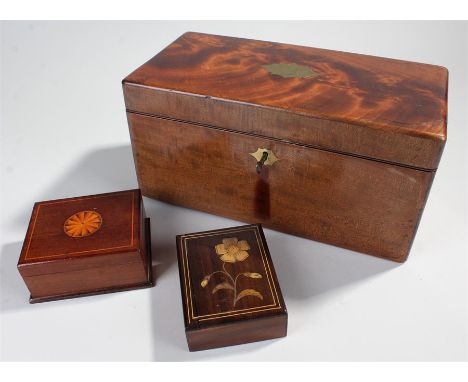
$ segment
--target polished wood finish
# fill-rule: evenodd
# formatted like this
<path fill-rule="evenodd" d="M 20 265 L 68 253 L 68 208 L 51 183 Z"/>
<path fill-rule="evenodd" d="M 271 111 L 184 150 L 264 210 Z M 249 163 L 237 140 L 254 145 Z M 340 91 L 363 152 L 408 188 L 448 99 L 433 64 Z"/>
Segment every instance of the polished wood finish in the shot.
<path fill-rule="evenodd" d="M 166 202 L 196 209 L 250 223 L 260 222 L 266 227 L 397 261 L 404 261 L 409 251 L 427 196 L 434 173 L 407 168 L 257 137 L 141 115 L 128 114 L 138 177 L 143 194 Z M 255 172 L 256 160 L 250 155 L 259 147 L 269 147 L 280 159 L 272 167 L 265 167 L 260 175 Z"/>
<path fill-rule="evenodd" d="M 50 201 L 40 202 L 35 204 L 18 264 L 18 269 L 31 293 L 31 302 L 39 302 L 140 287 L 151 286 L 153 282 L 151 264 L 150 232 L 149 219 L 145 219 L 140 190 L 126 191 Z M 80 230 L 73 226 L 73 236 L 68 233 L 70 218 L 75 216 L 73 222 L 82 226 Z M 98 215 L 100 219 L 98 226 L 95 219 Z"/>
<path fill-rule="evenodd" d="M 448 71 L 443 67 L 363 55 L 290 45 L 194 33 L 186 33 L 123 80 L 127 110 L 163 116 L 257 134 L 347 153 L 429 169 L 436 169 L 446 140 L 447 96 Z M 285 78 L 272 74 L 265 68 L 266 64 L 290 62 L 305 65 L 319 74 L 308 78 Z"/>
<path fill-rule="evenodd" d="M 133 151 L 140 188 L 145 196 L 251 223 L 259 222 L 267 227 L 400 262 L 407 258 L 443 149 L 446 137 L 447 71 L 442 67 L 327 50 L 193 33 L 187 33 L 126 78 L 123 85 Z M 269 64 L 287 62 L 306 66 L 317 74 L 303 78 L 287 78 L 268 72 Z M 280 160 L 271 166 L 265 166 L 258 175 L 255 170 L 256 160 L 250 155 L 260 149 L 271 149 Z"/>
<path fill-rule="evenodd" d="M 250 225 L 177 236 L 178 258 L 185 325 L 188 344 L 191 351 L 234 345 L 286 336 L 287 328 L 287 312 L 262 229 L 260 225 Z"/>

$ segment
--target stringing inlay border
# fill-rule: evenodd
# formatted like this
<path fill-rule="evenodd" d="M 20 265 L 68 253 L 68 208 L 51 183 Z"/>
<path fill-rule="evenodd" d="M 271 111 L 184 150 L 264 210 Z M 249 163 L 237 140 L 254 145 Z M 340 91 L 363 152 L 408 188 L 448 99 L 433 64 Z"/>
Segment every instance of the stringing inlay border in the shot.
<path fill-rule="evenodd" d="M 193 312 L 193 302 L 191 286 L 188 254 L 187 247 L 187 241 L 191 239 L 203 237 L 216 236 L 221 234 L 220 230 L 217 232 L 193 234 L 189 234 L 181 236 L 182 246 L 182 257 L 186 303 L 188 324 L 195 320 L 201 321 L 212 320 L 222 318 L 247 314 L 257 312 L 280 309 L 282 308 L 275 285 L 266 253 L 260 234 L 258 227 L 241 228 L 235 228 L 228 230 L 223 230 L 222 233 L 231 233 L 254 230 L 255 234 L 266 273 L 271 295 L 274 303 L 266 305 L 258 306 L 253 308 L 239 309 L 216 313 L 198 316 L 195 316 Z"/>

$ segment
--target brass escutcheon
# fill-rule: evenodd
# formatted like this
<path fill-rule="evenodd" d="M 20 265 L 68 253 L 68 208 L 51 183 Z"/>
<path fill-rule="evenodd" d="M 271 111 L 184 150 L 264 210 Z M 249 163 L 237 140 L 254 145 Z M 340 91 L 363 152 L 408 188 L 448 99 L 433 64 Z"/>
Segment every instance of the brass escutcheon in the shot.
<path fill-rule="evenodd" d="M 263 67 L 267 70 L 273 75 L 279 76 L 285 78 L 311 78 L 319 76 L 319 74 L 307 66 L 301 65 L 294 63 L 271 63 L 273 64 L 263 65 Z"/>
<path fill-rule="evenodd" d="M 260 173 L 263 166 L 265 165 L 270 166 L 274 164 L 275 162 L 279 160 L 277 157 L 271 150 L 263 148 L 258 148 L 256 152 L 252 153 L 250 153 L 257 161 L 256 169 L 257 173 Z"/>

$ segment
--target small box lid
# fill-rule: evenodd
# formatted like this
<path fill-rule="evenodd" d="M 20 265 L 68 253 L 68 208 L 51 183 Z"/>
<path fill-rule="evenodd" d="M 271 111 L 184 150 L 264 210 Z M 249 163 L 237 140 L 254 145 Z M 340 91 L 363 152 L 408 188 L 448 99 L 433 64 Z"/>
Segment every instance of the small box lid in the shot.
<path fill-rule="evenodd" d="M 126 106 L 129 111 L 144 113 L 204 124 L 209 126 L 251 133 L 333 151 L 424 169 L 436 169 L 446 140 L 447 96 L 448 71 L 445 67 L 351 53 L 276 43 L 187 32 L 123 80 Z"/>
<path fill-rule="evenodd" d="M 261 225 L 246 225 L 238 227 L 181 235 L 177 236 L 178 259 L 185 324 L 187 330 L 215 325 L 281 314 L 286 314 L 286 308 Z"/>
<path fill-rule="evenodd" d="M 40 202 L 35 203 L 18 265 L 23 277 L 80 270 L 92 267 L 121 264 L 137 261 L 140 255 L 141 199 L 140 189 Z"/>

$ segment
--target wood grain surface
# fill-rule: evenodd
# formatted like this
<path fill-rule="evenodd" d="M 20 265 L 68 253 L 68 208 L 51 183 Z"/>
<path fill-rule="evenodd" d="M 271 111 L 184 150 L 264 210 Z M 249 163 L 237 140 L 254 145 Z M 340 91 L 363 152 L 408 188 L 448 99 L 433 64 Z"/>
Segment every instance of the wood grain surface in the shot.
<path fill-rule="evenodd" d="M 260 222 L 266 227 L 396 261 L 404 261 L 408 255 L 429 190 L 435 172 L 416 170 L 404 167 L 301 146 L 260 137 L 214 129 L 197 125 L 129 113 L 128 117 L 135 161 L 140 187 L 144 195 L 167 202 L 192 208 L 250 223 Z M 250 154 L 260 148 L 270 148 L 280 160 L 272 166 L 264 168 L 259 176 L 256 172 L 256 161 Z"/>
<path fill-rule="evenodd" d="M 149 227 L 145 227 L 144 215 L 140 190 L 125 191 L 35 203 L 18 264 L 18 269 L 30 291 L 32 302 L 99 292 L 111 288 L 128 288 L 133 285 L 148 285 L 152 283 L 149 259 L 150 253 L 147 231 Z M 69 236 L 65 229 L 70 217 L 82 211 L 90 211 L 101 216 L 101 225 L 94 233 L 81 236 Z"/>
<path fill-rule="evenodd" d="M 287 321 L 287 312 L 274 268 L 262 230 L 260 225 L 244 226 L 177 236 L 178 257 L 185 324 L 190 350 L 200 350 L 208 348 L 231 345 L 279 337 L 286 335 Z"/>
<path fill-rule="evenodd" d="M 251 320 L 240 321 L 234 324 L 229 324 L 222 326 L 204 327 L 197 330 L 187 330 L 186 335 L 189 348 L 190 351 L 197 351 L 242 344 L 285 337 L 287 334 L 287 323 L 288 317 L 284 314 L 267 317 L 259 318 Z"/>
<path fill-rule="evenodd" d="M 164 116 L 283 139 L 338 151 L 429 169 L 437 168 L 446 137 L 447 97 L 448 72 L 444 67 L 370 56 L 283 44 L 194 33 L 186 33 L 123 80 L 127 110 Z M 286 78 L 270 73 L 265 65 L 276 63 L 295 63 L 312 69 L 317 75 L 305 78 Z"/>
<path fill-rule="evenodd" d="M 144 195 L 172 203 L 252 223 L 260 222 L 267 227 L 400 262 L 407 258 L 446 140 L 447 96 L 448 71 L 438 66 L 329 50 L 188 32 L 182 36 L 122 81 L 133 150 L 140 187 Z M 259 175 L 255 171 L 255 160 L 249 155 L 261 148 L 271 149 L 280 160 L 272 166 L 265 166 Z"/>

